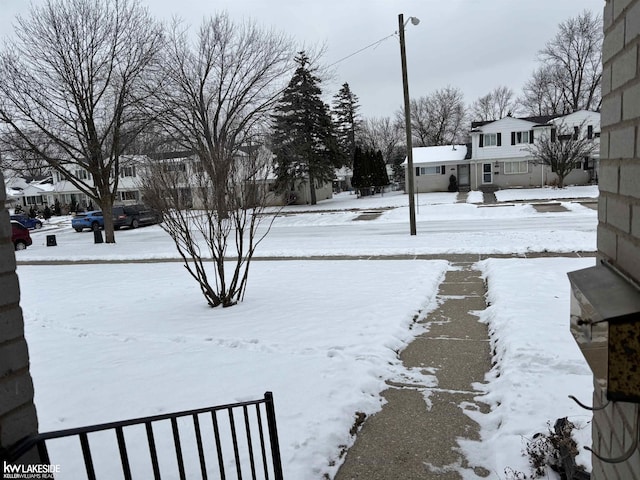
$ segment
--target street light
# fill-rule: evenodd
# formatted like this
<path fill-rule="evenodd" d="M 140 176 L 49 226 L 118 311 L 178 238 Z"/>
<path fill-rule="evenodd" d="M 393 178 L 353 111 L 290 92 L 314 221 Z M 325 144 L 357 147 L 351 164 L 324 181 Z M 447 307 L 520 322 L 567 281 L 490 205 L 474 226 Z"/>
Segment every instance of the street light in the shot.
<path fill-rule="evenodd" d="M 417 17 L 411 17 L 405 22 L 402 13 L 398 15 L 399 26 L 399 34 L 403 83 L 404 99 L 405 123 L 407 151 L 407 178 L 405 179 L 408 184 L 409 205 L 410 225 L 410 235 L 416 235 L 415 198 L 414 200 L 414 177 L 412 147 L 412 141 L 410 111 L 410 103 L 408 85 L 405 45 L 404 28 L 409 21 L 414 25 L 418 25 L 420 21 Z"/>

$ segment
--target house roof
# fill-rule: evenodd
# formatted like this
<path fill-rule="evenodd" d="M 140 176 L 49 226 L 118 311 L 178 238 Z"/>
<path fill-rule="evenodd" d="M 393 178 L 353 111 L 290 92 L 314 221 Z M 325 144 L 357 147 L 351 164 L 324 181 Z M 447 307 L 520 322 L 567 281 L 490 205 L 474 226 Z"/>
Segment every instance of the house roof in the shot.
<path fill-rule="evenodd" d="M 535 116 L 527 117 L 512 117 L 521 120 L 527 121 L 538 125 L 542 125 L 547 123 L 551 120 L 558 117 L 565 116 L 561 114 L 556 114 L 554 115 Z M 502 119 L 494 119 L 496 120 L 480 121 L 473 121 L 471 125 L 472 129 L 480 127 L 500 120 Z"/>
<path fill-rule="evenodd" d="M 436 163 L 449 162 L 461 162 L 467 157 L 467 145 L 446 145 L 444 146 L 416 147 L 412 149 L 414 164 Z M 406 164 L 406 158 L 404 164 Z"/>

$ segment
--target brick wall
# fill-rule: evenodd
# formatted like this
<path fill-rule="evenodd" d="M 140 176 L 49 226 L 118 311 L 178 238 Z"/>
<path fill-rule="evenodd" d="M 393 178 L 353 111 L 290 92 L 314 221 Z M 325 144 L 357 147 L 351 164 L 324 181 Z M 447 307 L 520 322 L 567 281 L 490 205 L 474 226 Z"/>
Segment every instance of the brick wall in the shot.
<path fill-rule="evenodd" d="M 24 335 L 24 327 L 22 313 L 19 303 L 20 296 L 14 250 L 11 240 L 11 228 L 8 213 L 4 207 L 5 196 L 4 181 L 0 172 L 0 244 L 0 448 L 6 448 L 22 438 L 37 432 L 37 418 L 33 398 L 33 386 L 29 370 L 29 359 L 27 346 Z M 26 462 L 35 460 L 27 458 Z"/>
<path fill-rule="evenodd" d="M 598 249 L 600 257 L 610 262 L 625 275 L 640 283 L 640 79 L 638 58 L 640 51 L 640 0 L 607 0 L 604 9 L 604 28 L 602 92 L 603 96 L 600 174 L 599 178 L 600 198 L 599 202 Z M 640 428 L 639 408 L 637 404 L 617 402 L 603 410 L 594 412 L 593 433 L 593 450 L 604 457 L 615 458 L 628 451 Z M 594 456 L 592 479 L 597 480 L 630 479 L 640 478 L 640 452 L 637 448 L 629 460 L 615 464 L 602 462 Z M 594 391 L 594 405 L 602 405 L 606 400 L 604 393 L 596 385 Z"/>

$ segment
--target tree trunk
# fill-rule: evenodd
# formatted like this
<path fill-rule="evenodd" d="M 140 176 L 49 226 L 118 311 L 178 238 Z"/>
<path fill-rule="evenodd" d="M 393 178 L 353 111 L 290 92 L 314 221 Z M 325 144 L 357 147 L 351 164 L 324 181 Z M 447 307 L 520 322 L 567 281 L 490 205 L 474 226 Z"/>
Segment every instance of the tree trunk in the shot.
<path fill-rule="evenodd" d="M 562 189 L 563 187 L 564 189 L 564 175 L 558 175 L 558 188 Z"/>
<path fill-rule="evenodd" d="M 113 202 L 110 195 L 107 195 L 102 198 L 102 202 L 101 207 L 103 214 L 104 225 L 105 239 L 105 243 L 116 243 L 115 236 L 113 216 Z"/>
<path fill-rule="evenodd" d="M 310 172 L 309 174 L 309 178 L 310 198 L 310 204 L 312 205 L 316 205 L 317 201 L 315 186 L 315 182 L 313 177 Z"/>

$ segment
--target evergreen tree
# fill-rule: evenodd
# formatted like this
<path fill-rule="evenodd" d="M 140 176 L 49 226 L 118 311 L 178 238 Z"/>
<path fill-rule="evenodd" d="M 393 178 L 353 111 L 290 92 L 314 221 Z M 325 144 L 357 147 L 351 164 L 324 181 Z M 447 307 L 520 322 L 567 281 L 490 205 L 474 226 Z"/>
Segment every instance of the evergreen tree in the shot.
<path fill-rule="evenodd" d="M 363 152 L 361 147 L 356 147 L 354 151 L 351 184 L 352 186 L 357 189 L 361 188 L 363 181 Z"/>
<path fill-rule="evenodd" d="M 304 52 L 299 52 L 295 60 L 298 66 L 281 99 L 275 109 L 274 119 L 273 140 L 275 160 L 275 173 L 277 177 L 277 186 L 280 191 L 294 190 L 295 180 L 309 182 L 311 204 L 316 204 L 315 187 L 317 183 L 331 182 L 334 177 L 334 170 L 339 164 L 339 150 L 328 106 L 321 99 L 320 80 L 311 69 L 309 59 Z"/>
<path fill-rule="evenodd" d="M 389 180 L 386 165 L 382 153 L 379 149 L 373 156 L 375 171 L 375 186 L 379 187 L 383 187 L 389 185 Z"/>
<path fill-rule="evenodd" d="M 357 97 L 350 89 L 348 83 L 344 83 L 338 93 L 334 96 L 333 107 L 333 113 L 338 143 L 343 157 L 343 162 L 345 166 L 352 167 L 356 145 L 356 133 L 359 128 L 359 120 L 357 111 L 359 107 Z"/>
<path fill-rule="evenodd" d="M 373 150 L 368 149 L 364 151 L 359 147 L 355 147 L 354 158 L 352 184 L 355 188 L 359 189 L 361 195 L 365 196 L 369 194 L 372 187 L 380 187 L 388 185 L 389 181 L 384 160 L 381 151 L 374 152 Z"/>

